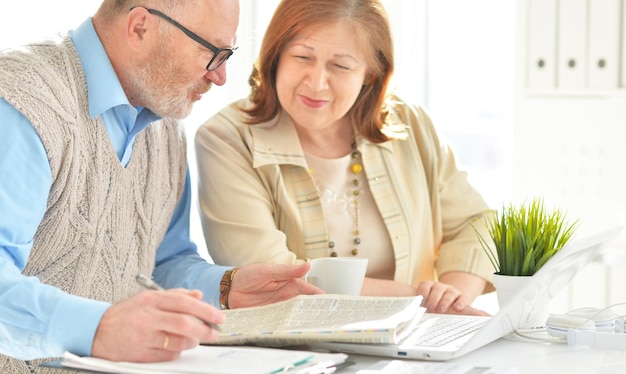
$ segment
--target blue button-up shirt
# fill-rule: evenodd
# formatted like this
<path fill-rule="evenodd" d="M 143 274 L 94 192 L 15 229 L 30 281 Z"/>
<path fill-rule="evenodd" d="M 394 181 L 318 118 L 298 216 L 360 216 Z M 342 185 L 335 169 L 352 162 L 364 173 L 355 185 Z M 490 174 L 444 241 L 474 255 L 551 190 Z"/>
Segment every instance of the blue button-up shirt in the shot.
<path fill-rule="evenodd" d="M 0 97 L 0 353 L 22 359 L 61 356 L 65 350 L 81 355 L 90 355 L 95 332 L 102 316 L 109 304 L 68 294 L 56 288 L 43 284 L 35 277 L 28 277 L 21 275 L 32 247 L 34 235 L 44 214 L 51 185 L 51 172 L 44 147 L 32 124 L 16 109 Z M 91 118 L 102 117 L 112 144 L 123 166 L 130 162 L 135 136 L 159 117 L 147 109 L 131 106 L 89 18 L 69 34 L 77 50 L 85 72 L 88 88 L 89 110 Z M 209 264 L 198 255 L 196 245 L 190 241 L 189 226 L 190 202 L 191 198 L 189 172 L 187 172 L 185 188 L 164 239 L 157 251 L 154 278 L 166 288 L 175 287 L 197 288 L 203 291 L 206 301 L 218 306 L 219 280 L 227 268 Z"/>

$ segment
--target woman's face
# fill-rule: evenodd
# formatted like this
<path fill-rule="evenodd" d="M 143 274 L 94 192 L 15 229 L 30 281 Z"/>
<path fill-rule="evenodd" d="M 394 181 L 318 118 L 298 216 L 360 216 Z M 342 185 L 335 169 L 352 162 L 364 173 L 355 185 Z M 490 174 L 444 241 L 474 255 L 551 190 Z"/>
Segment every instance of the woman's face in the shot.
<path fill-rule="evenodd" d="M 297 126 L 304 130 L 318 130 L 340 125 L 346 121 L 345 116 L 354 103 L 364 83 L 367 69 L 362 50 L 355 35 L 355 28 L 347 22 L 338 22 L 302 32 L 289 42 L 281 54 L 277 70 L 276 82 L 278 98 L 283 109 L 290 115 Z"/>

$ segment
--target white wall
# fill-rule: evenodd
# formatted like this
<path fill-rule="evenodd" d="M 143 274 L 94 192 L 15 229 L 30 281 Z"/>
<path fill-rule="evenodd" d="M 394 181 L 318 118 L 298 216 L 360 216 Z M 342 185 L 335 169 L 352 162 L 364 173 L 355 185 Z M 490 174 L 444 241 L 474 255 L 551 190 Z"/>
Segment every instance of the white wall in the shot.
<path fill-rule="evenodd" d="M 45 35 L 76 26 L 96 10 L 101 1 L 97 0 L 21 0 L 19 1 L 4 1 L 0 3 L 0 49 L 18 45 L 37 39 Z"/>
<path fill-rule="evenodd" d="M 565 3 L 561 0 L 517 0 L 517 27 L 518 31 L 515 103 L 515 161 L 514 198 L 520 200 L 533 196 L 543 196 L 549 205 L 565 209 L 570 217 L 581 221 L 576 235 L 585 236 L 626 222 L 626 175 L 623 164 L 626 154 L 623 144 L 626 134 L 626 86 L 618 79 L 626 74 L 625 70 L 614 74 L 605 87 L 597 87 L 594 83 L 594 50 L 606 49 L 607 68 L 620 69 L 620 51 L 624 51 L 623 26 L 619 26 L 623 8 L 621 0 L 578 0 Z M 605 251 L 606 255 L 586 268 L 554 302 L 554 308 L 562 312 L 579 307 L 603 307 L 625 300 L 620 286 L 626 281 L 626 236 L 623 232 Z M 603 9 L 599 19 L 600 29 L 608 34 L 590 41 L 590 20 L 597 15 L 598 8 Z M 566 79 L 566 75 L 576 73 L 566 63 L 572 56 L 576 58 L 575 68 L 583 67 L 576 83 Z M 563 39 L 571 35 L 558 27 L 571 23 L 574 28 L 572 45 Z M 537 60 L 544 57 L 546 69 L 538 69 Z M 573 55 L 568 47 L 574 45 L 579 52 Z M 572 11 L 572 6 L 579 6 L 579 11 Z M 535 12 L 540 7 L 548 7 Z"/>

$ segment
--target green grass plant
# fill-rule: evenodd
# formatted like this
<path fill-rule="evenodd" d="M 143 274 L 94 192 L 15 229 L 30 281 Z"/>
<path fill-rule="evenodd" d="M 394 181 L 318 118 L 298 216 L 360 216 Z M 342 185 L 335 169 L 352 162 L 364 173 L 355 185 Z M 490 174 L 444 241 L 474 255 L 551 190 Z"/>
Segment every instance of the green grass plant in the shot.
<path fill-rule="evenodd" d="M 562 210 L 558 209 L 548 211 L 544 208 L 543 199 L 535 198 L 529 204 L 525 203 L 518 206 L 511 204 L 504 206 L 501 211 L 487 219 L 487 229 L 493 241 L 492 245 L 477 232 L 481 244 L 495 269 L 495 274 L 519 276 L 531 276 L 538 270 L 570 240 L 578 225 L 578 221 L 568 222 Z"/>

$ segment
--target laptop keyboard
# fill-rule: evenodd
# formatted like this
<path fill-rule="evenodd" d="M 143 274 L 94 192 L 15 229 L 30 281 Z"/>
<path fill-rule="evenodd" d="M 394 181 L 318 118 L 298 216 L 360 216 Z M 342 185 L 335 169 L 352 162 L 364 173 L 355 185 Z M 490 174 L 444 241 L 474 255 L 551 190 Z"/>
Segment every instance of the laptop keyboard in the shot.
<path fill-rule="evenodd" d="M 480 318 L 476 319 L 470 318 L 463 318 L 451 316 L 442 316 L 430 318 L 419 324 L 415 329 L 402 343 L 404 344 L 435 347 L 439 347 L 475 331 L 479 329 L 487 320 Z"/>

